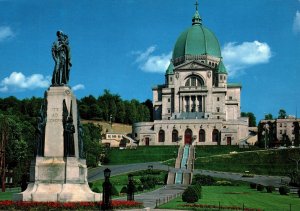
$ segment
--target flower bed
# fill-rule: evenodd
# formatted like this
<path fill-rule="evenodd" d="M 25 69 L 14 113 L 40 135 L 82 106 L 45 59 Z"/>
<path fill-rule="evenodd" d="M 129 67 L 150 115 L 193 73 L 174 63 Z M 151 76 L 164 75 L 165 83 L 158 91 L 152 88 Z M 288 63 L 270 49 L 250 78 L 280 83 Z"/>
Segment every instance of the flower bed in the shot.
<path fill-rule="evenodd" d="M 241 207 L 235 206 L 222 206 L 214 205 L 198 204 L 184 204 L 180 205 L 183 207 L 194 208 L 216 209 L 223 210 L 221 209 L 228 210 L 236 210 L 253 211 L 262 211 L 261 209 Z"/>
<path fill-rule="evenodd" d="M 26 202 L 20 201 L 16 202 L 12 201 L 5 200 L 7 201 L 0 201 L 0 210 L 16 210 L 33 211 L 58 210 L 99 210 L 100 207 L 102 202 Z M 113 200 L 112 203 L 113 209 L 135 208 L 143 208 L 142 203 L 141 203 L 134 201 L 127 201 Z"/>

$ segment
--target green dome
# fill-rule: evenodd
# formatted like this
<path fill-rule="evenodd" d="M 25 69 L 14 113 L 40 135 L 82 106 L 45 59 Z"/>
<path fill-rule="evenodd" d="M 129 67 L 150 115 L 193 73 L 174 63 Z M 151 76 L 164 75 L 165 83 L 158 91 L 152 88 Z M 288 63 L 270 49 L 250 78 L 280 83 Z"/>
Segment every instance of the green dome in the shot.
<path fill-rule="evenodd" d="M 174 73 L 173 69 L 174 71 L 174 66 L 172 62 L 171 61 L 166 71 L 166 75 L 173 74 L 174 74 Z"/>
<path fill-rule="evenodd" d="M 181 34 L 177 40 L 173 51 L 173 57 L 172 55 L 173 60 L 180 57 L 187 55 L 210 55 L 216 57 L 221 58 L 221 52 L 219 43 L 214 33 L 202 25 L 200 14 L 199 16 L 197 9 L 196 12 L 194 16 L 193 17 L 193 25 Z"/>

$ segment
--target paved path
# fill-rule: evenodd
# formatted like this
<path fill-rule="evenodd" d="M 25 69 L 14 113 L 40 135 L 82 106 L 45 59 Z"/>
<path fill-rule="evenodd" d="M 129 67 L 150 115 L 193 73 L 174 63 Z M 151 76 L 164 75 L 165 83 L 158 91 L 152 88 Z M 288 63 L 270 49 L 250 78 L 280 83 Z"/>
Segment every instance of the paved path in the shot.
<path fill-rule="evenodd" d="M 129 164 L 125 165 L 112 165 L 102 166 L 88 170 L 88 181 L 93 181 L 104 178 L 103 170 L 107 168 L 109 168 L 111 171 L 111 176 L 113 176 L 126 173 L 140 170 L 147 170 L 149 165 L 153 166 L 153 169 L 156 169 L 168 171 L 170 169 L 174 169 L 166 165 L 164 165 L 159 162 L 148 162 L 146 163 Z"/>
<path fill-rule="evenodd" d="M 168 185 L 150 192 L 143 193 L 141 194 L 135 195 L 135 200 L 144 204 L 144 207 L 150 208 L 152 209 L 156 207 L 156 205 L 164 204 L 165 203 L 177 197 L 182 194 L 183 191 L 185 190 L 186 186 L 180 185 Z M 121 198 L 118 199 L 126 200 L 125 196 Z"/>

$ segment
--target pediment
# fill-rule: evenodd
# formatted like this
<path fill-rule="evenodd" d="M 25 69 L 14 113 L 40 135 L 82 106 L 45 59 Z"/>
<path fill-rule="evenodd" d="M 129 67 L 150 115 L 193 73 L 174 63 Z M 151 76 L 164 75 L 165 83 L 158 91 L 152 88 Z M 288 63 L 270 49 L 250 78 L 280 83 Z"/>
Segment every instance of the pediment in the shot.
<path fill-rule="evenodd" d="M 205 70 L 212 69 L 211 67 L 203 63 L 195 61 L 190 61 L 190 62 L 182 64 L 176 67 L 175 68 L 175 69 L 180 70 L 201 70 L 201 69 Z"/>

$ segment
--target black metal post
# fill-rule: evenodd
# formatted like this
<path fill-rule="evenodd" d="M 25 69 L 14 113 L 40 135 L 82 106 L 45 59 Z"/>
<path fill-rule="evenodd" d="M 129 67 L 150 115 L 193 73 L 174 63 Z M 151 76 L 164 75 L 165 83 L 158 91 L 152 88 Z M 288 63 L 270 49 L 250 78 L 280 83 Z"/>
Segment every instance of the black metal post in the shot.
<path fill-rule="evenodd" d="M 129 174 L 128 177 L 127 193 L 127 201 L 134 201 L 134 190 L 135 188 L 133 180 L 133 175 L 131 174 Z"/>
<path fill-rule="evenodd" d="M 110 175 L 111 171 L 111 170 L 107 168 L 104 170 L 104 174 L 105 180 L 102 186 L 103 187 L 102 204 L 101 206 L 102 210 L 112 210 L 111 193 L 112 186 L 109 180 Z"/>

